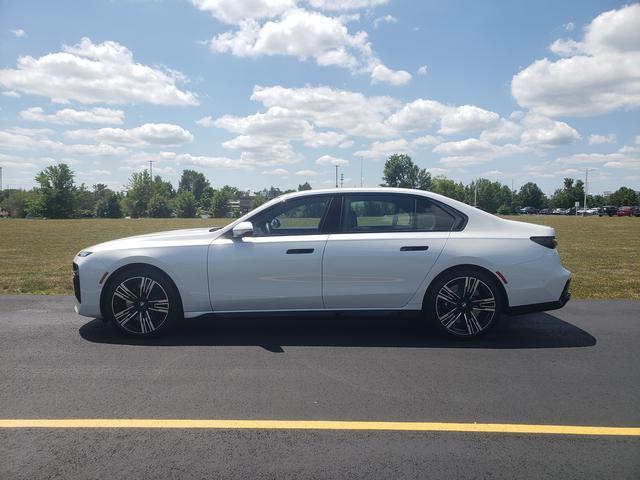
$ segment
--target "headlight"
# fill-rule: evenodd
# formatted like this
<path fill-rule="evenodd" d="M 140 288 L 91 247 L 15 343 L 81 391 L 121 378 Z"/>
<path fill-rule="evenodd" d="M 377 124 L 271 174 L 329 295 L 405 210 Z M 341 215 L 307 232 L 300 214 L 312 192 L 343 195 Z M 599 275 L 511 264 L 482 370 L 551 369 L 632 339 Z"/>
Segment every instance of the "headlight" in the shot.
<path fill-rule="evenodd" d="M 93 253 L 94 252 L 86 251 L 82 251 L 77 254 L 78 257 L 86 257 Z"/>

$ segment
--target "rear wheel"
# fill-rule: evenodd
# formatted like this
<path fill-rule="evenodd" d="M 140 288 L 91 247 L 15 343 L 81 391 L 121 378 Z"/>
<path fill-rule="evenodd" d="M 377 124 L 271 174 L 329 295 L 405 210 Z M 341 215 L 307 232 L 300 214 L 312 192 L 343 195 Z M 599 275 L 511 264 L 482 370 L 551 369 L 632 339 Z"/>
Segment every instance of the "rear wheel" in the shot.
<path fill-rule="evenodd" d="M 168 329 L 181 314 L 181 308 L 177 291 L 166 275 L 152 268 L 142 267 L 120 272 L 110 280 L 103 305 L 103 315 L 109 320 L 113 321 L 117 328 L 128 335 L 140 337 L 150 337 Z"/>
<path fill-rule="evenodd" d="M 484 334 L 496 324 L 501 315 L 503 303 L 501 292 L 495 279 L 480 271 L 470 270 L 453 271 L 438 278 L 431 288 L 425 301 L 424 310 L 431 322 L 447 334 L 459 338 L 472 338 Z"/>

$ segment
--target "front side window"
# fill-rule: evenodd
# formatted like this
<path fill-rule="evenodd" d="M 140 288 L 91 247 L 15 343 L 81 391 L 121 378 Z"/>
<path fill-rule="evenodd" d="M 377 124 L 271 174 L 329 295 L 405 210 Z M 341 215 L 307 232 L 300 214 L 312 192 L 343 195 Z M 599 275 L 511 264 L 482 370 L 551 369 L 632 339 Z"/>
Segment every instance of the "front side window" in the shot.
<path fill-rule="evenodd" d="M 329 197 L 318 197 L 316 196 L 289 200 L 270 208 L 263 212 L 259 213 L 250 219 L 253 225 L 254 231 L 254 236 L 272 236 L 316 234 L 320 232 L 320 228 L 329 202 Z"/>
<path fill-rule="evenodd" d="M 342 218 L 342 229 L 343 233 L 366 232 L 372 233 L 379 232 L 432 231 L 452 231 L 456 218 L 436 203 L 426 198 L 420 198 L 407 195 L 396 195 L 384 194 L 382 195 L 349 195 L 344 198 Z"/>

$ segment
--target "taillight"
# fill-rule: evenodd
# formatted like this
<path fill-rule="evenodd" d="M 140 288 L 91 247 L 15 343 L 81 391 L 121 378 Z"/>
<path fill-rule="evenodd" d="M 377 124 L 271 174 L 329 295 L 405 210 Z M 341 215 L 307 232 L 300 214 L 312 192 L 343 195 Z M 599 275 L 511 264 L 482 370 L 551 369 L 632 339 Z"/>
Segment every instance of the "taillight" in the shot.
<path fill-rule="evenodd" d="M 529 238 L 534 242 L 547 248 L 554 249 L 556 248 L 557 244 L 557 242 L 554 236 L 533 236 Z"/>

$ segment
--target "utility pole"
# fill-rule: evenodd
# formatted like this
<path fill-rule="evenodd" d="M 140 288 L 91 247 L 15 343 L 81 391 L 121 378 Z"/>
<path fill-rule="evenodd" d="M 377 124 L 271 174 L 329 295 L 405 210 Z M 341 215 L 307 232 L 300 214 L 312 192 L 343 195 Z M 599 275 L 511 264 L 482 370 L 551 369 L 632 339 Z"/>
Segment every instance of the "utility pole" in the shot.
<path fill-rule="evenodd" d="M 2 166 L 0 166 L 0 191 L 2 191 Z"/>
<path fill-rule="evenodd" d="M 361 157 L 361 161 L 360 176 L 360 186 L 362 189 L 363 185 L 363 157 Z"/>
<path fill-rule="evenodd" d="M 582 216 L 584 217 L 586 213 L 587 203 L 588 183 L 588 173 L 590 169 L 586 167 L 585 172 L 585 178 L 584 193 L 583 212 Z"/>
<path fill-rule="evenodd" d="M 149 170 L 152 183 L 153 181 L 153 163 L 155 163 L 155 161 L 153 160 L 149 160 Z"/>
<path fill-rule="evenodd" d="M 335 187 L 338 188 L 338 165 L 335 165 Z"/>
<path fill-rule="evenodd" d="M 344 175 L 342 172 L 340 175 L 340 188 L 343 188 L 344 176 Z"/>

